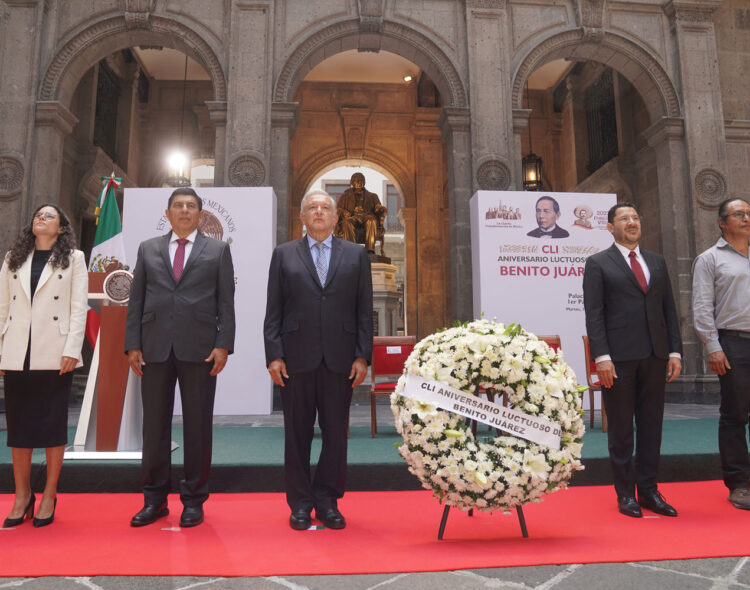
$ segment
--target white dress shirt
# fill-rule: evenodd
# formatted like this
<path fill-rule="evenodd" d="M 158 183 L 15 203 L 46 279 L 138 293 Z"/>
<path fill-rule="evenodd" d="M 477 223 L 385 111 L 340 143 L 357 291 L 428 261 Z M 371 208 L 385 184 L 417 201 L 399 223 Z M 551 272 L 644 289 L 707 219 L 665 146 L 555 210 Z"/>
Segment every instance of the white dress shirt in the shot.
<path fill-rule="evenodd" d="M 170 263 L 174 266 L 174 260 L 178 245 L 177 240 L 180 238 L 172 231 L 169 243 L 169 251 Z M 183 265 L 187 263 L 197 234 L 197 229 L 190 234 L 185 238 L 189 241 L 185 245 L 185 253 Z"/>

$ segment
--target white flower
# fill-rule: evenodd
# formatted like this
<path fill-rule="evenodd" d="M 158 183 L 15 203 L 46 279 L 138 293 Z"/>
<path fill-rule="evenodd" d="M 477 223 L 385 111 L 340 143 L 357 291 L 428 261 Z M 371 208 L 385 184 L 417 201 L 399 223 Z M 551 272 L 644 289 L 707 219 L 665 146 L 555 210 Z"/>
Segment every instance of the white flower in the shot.
<path fill-rule="evenodd" d="M 524 472 L 532 474 L 533 476 L 545 479 L 547 478 L 547 472 L 551 469 L 543 454 L 533 454 L 527 450 L 524 454 L 523 465 Z"/>

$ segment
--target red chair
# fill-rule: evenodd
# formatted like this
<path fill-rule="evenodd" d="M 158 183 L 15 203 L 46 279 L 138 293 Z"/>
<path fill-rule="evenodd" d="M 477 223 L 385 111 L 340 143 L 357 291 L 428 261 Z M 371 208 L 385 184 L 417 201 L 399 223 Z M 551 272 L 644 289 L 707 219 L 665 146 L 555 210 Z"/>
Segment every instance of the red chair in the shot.
<path fill-rule="evenodd" d="M 395 390 L 398 378 L 402 375 L 404 363 L 416 344 L 416 336 L 392 336 L 388 337 L 373 337 L 373 350 L 371 366 L 371 390 L 370 394 L 371 412 L 371 437 L 375 437 L 377 430 L 376 396 L 390 396 Z"/>
<path fill-rule="evenodd" d="M 597 373 L 596 364 L 591 357 L 589 341 L 587 334 L 582 336 L 584 347 L 586 372 L 587 376 L 587 383 L 589 387 L 590 405 L 590 427 L 594 428 L 594 403 L 595 397 L 594 393 L 597 391 L 601 392 L 602 388 Z M 601 402 L 602 432 L 607 432 L 607 420 L 604 399 L 602 395 Z M 592 375 L 597 375 L 596 380 Z"/>

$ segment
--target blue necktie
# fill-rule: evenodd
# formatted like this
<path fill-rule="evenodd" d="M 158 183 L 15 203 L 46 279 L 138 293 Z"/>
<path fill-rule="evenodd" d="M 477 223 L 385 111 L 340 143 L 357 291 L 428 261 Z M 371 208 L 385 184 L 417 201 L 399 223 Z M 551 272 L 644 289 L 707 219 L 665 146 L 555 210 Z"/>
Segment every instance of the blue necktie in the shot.
<path fill-rule="evenodd" d="M 323 243 L 319 242 L 315 244 L 318 252 L 316 267 L 317 272 L 321 285 L 325 286 L 326 279 L 328 267 L 325 252 L 326 247 Z"/>

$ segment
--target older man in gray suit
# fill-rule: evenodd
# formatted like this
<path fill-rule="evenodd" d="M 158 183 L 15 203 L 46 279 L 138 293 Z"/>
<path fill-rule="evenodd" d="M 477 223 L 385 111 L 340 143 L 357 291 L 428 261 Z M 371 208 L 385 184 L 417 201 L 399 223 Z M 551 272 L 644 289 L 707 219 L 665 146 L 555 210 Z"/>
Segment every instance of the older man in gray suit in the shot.
<path fill-rule="evenodd" d="M 131 520 L 131 526 L 145 526 L 168 514 L 167 500 L 170 478 L 171 425 L 176 381 L 180 383 L 184 431 L 184 478 L 180 483 L 180 497 L 184 507 L 180 521 L 180 527 L 196 526 L 203 521 L 203 504 L 208 497 L 208 479 L 211 461 L 213 409 L 217 374 L 222 371 L 233 349 L 235 329 L 234 308 L 234 271 L 229 245 L 204 235 L 197 229 L 203 214 L 202 201 L 192 188 L 179 188 L 172 193 L 165 213 L 173 228 L 168 234 L 142 242 L 139 247 L 127 317 L 125 349 L 132 369 L 142 379 L 143 431 L 142 483 L 145 505 Z"/>

